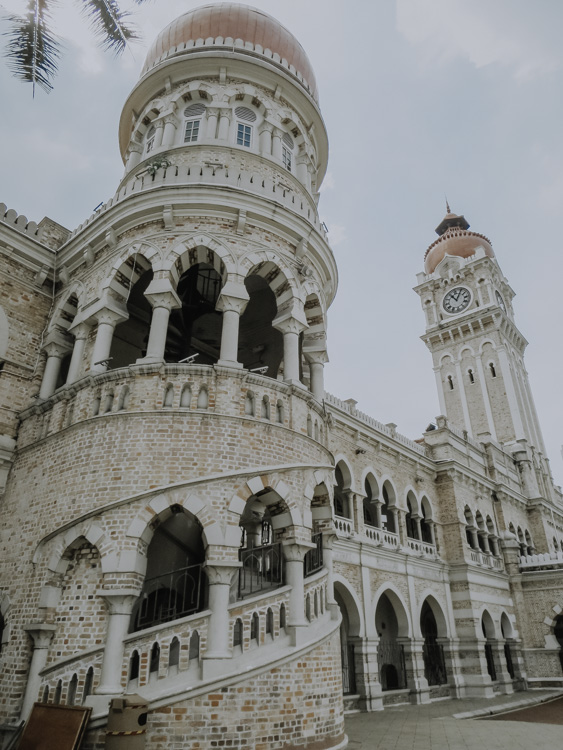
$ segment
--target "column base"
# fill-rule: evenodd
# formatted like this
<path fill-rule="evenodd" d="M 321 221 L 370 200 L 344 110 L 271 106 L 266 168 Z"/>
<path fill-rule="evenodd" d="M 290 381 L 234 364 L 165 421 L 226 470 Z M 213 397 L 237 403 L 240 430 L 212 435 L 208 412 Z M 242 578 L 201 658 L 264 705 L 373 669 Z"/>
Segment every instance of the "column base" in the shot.
<path fill-rule="evenodd" d="M 153 364 L 165 364 L 165 361 L 163 357 L 146 356 L 136 360 L 135 363 L 136 365 Z"/>
<path fill-rule="evenodd" d="M 237 361 L 223 360 L 219 359 L 216 363 L 217 366 L 233 369 L 243 369 L 243 364 Z"/>
<path fill-rule="evenodd" d="M 123 694 L 123 690 L 118 693 L 105 695 L 100 695 L 94 694 L 87 696 L 84 702 L 84 706 L 92 708 L 92 717 L 108 714 L 110 702 L 112 698 L 121 697 Z"/>
<path fill-rule="evenodd" d="M 214 652 L 205 654 L 201 660 L 201 675 L 204 680 L 216 678 L 224 675 L 225 669 L 225 660 L 232 659 L 232 651 L 216 651 Z"/>
<path fill-rule="evenodd" d="M 299 646 L 306 642 L 310 639 L 307 627 L 306 626 L 310 623 L 306 622 L 305 623 L 293 624 L 288 624 L 287 629 L 288 634 L 290 638 L 290 642 L 292 646 Z"/>

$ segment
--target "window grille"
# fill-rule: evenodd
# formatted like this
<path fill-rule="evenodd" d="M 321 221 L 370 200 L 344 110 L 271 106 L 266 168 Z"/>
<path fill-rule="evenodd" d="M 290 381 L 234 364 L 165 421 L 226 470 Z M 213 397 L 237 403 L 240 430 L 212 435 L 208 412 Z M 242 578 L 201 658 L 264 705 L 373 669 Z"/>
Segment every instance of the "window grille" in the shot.
<path fill-rule="evenodd" d="M 237 125 L 237 145 L 241 145 L 247 148 L 250 148 L 251 142 L 252 127 L 239 122 Z"/>
<path fill-rule="evenodd" d="M 290 135 L 288 133 L 284 133 L 282 137 L 283 142 L 288 148 L 292 150 L 294 147 L 294 142 Z"/>
<path fill-rule="evenodd" d="M 282 161 L 283 165 L 288 171 L 292 172 L 292 154 L 290 150 L 284 146 L 282 148 Z"/>

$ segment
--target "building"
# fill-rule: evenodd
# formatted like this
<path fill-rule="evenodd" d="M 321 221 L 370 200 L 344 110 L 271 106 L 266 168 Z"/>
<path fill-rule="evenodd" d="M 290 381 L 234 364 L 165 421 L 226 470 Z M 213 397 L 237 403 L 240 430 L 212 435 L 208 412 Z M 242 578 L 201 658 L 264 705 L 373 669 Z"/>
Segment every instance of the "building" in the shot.
<path fill-rule="evenodd" d="M 5 308 L 0 308 L 2 498 L 0 708 L 6 731 L 37 701 L 89 704 L 94 712 L 85 746 L 102 745 L 110 697 L 136 692 L 149 702 L 146 747 L 345 747 L 344 708 L 379 710 L 390 704 L 510 692 L 536 685 L 562 685 L 563 501 L 551 478 L 523 359 L 526 342 L 515 325 L 511 292 L 488 241 L 448 208 L 417 281 L 443 413 L 416 442 L 324 392 L 327 312 L 337 289 L 337 268 L 317 213 L 318 191 L 326 170 L 328 146 L 312 68 L 301 45 L 280 23 L 256 10 L 226 3 L 185 13 L 158 36 L 123 110 L 119 138 L 126 171 L 114 196 L 73 232 L 46 218 L 37 225 L 1 207 L 0 250 Z"/>

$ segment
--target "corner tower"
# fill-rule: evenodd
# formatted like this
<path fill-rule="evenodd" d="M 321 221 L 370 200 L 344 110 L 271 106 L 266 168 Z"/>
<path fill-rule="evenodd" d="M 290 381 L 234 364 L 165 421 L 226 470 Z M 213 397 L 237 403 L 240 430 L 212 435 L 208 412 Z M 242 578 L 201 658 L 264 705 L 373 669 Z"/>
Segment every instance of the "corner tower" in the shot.
<path fill-rule="evenodd" d="M 497 261 L 490 241 L 484 235 L 470 231 L 467 219 L 451 212 L 448 205 L 448 212 L 436 230 L 438 237 L 425 252 L 425 272 L 418 274 L 418 285 L 415 290 L 419 294 L 426 317 L 426 332 L 422 338 L 432 354 L 441 411 L 453 425 L 466 431 L 469 436 L 485 442 L 490 438 L 514 452 L 526 445 L 537 454 L 546 454 L 524 361 L 524 353 L 527 342 L 516 325 L 512 303 L 514 293 L 503 274 Z"/>
<path fill-rule="evenodd" d="M 49 271 L 54 283 L 54 304 L 37 323 L 37 376 L 21 413 L 15 454 L 2 503 L 4 533 L 0 539 L 0 612 L 10 636 L 2 648 L 0 716 L 9 721 L 27 717 L 34 700 L 91 705 L 97 718 L 87 743 L 103 744 L 110 698 L 138 692 L 148 705 L 146 750 L 175 743 L 210 750 L 220 742 L 246 747 L 345 747 L 338 612 L 333 596 L 331 555 L 323 540 L 330 536 L 333 458 L 328 446 L 328 416 L 323 404 L 327 312 L 337 286 L 336 265 L 317 212 L 318 190 L 327 167 L 328 147 L 312 67 L 296 38 L 268 15 L 246 6 L 224 3 L 185 13 L 159 35 L 123 111 L 119 130 L 125 173 L 115 195 L 60 243 Z"/>

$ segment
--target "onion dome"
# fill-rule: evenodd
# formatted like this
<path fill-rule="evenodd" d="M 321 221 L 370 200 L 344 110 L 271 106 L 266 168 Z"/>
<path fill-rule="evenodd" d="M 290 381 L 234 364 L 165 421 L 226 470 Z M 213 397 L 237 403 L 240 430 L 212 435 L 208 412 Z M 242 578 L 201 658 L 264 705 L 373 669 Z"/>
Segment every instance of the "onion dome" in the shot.
<path fill-rule="evenodd" d="M 428 248 L 425 254 L 424 265 L 426 274 L 431 274 L 446 255 L 467 258 L 475 254 L 478 248 L 482 247 L 487 257 L 494 258 L 494 252 L 489 239 L 483 235 L 475 232 L 468 231 L 470 226 L 464 216 L 459 216 L 451 212 L 447 203 L 447 214 L 435 230 L 439 237 Z"/>
<path fill-rule="evenodd" d="M 180 16 L 161 31 L 148 52 L 141 75 L 142 76 L 161 62 L 175 56 L 179 56 L 195 49 L 204 51 L 224 49 L 265 59 L 287 70 L 296 77 L 318 103 L 318 98 L 316 82 L 311 64 L 303 48 L 294 36 L 275 19 L 262 11 L 248 6 L 231 3 L 219 3 L 199 7 Z"/>

